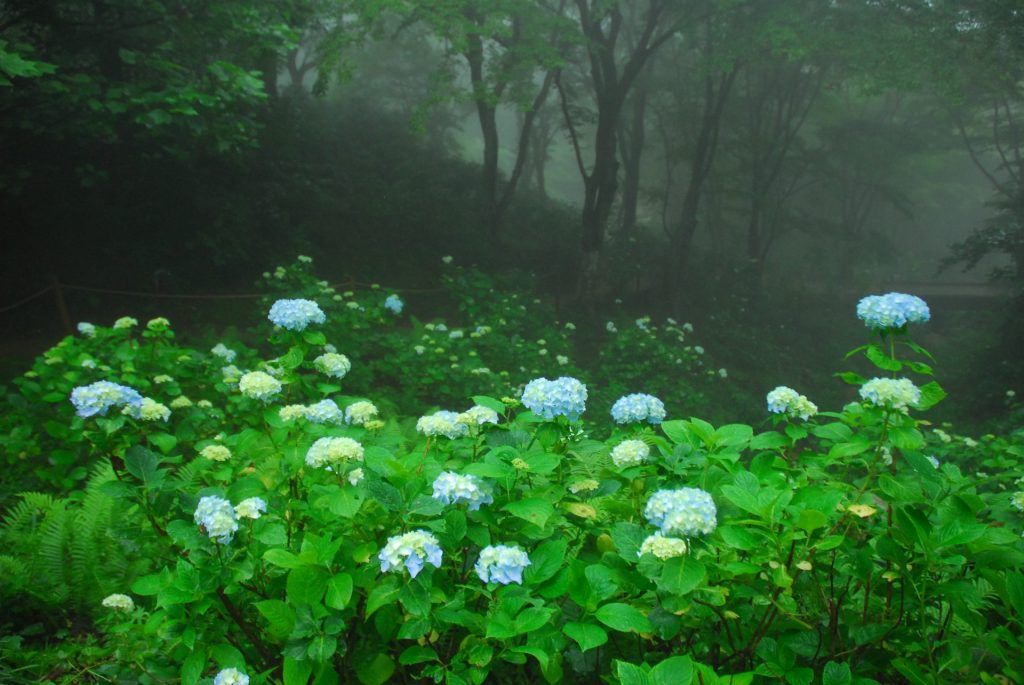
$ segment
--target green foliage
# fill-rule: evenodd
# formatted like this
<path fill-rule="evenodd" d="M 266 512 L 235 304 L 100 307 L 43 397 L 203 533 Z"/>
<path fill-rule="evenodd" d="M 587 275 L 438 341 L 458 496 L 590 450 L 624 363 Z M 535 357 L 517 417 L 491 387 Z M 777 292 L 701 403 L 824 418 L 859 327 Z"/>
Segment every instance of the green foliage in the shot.
<path fill-rule="evenodd" d="M 487 375 L 458 378 L 450 364 L 519 363 L 497 382 L 510 391 L 551 360 L 539 350 L 569 346 L 571 334 L 500 291 L 480 299 L 484 275 L 451 267 L 446 278 L 468 322 L 493 321 L 501 344 L 414 323 L 384 308 L 381 288 L 348 294 L 316 282 L 308 259 L 267 276 L 277 294 L 316 296 L 329 320 L 299 332 L 256 326 L 268 346 L 260 356 L 238 344 L 234 370 L 215 356 L 179 346 L 169 327 L 97 329 L 95 338 L 68 339 L 36 364 L 11 412 L 61 443 L 78 444 L 94 475 L 66 497 L 26 494 L 4 516 L 1 596 L 14 607 L 12 632 L 32 641 L 27 613 L 40 605 L 55 615 L 90 614 L 106 642 L 101 673 L 114 680 L 201 682 L 227 666 L 244 669 L 255 683 L 362 682 L 427 679 L 456 683 L 511 682 L 526 678 L 548 682 L 751 683 L 1018 682 L 1024 598 L 1021 516 L 1024 440 L 1020 430 L 975 441 L 933 427 L 917 415 L 943 398 L 927 354 L 902 331 L 889 331 L 855 352 L 881 376 L 905 372 L 922 378 L 922 403 L 906 412 L 861 401 L 802 420 L 775 416 L 769 429 L 672 417 L 657 427 L 618 426 L 608 435 L 589 410 L 582 421 L 547 420 L 483 391 Z M 429 389 L 388 393 L 385 380 L 408 385 L 386 358 L 422 338 L 459 350 L 459 361 L 430 362 L 416 372 L 444 369 L 454 394 L 497 412 L 498 422 L 470 423 L 463 437 L 425 436 L 402 403 L 425 405 Z M 89 379 L 68 370 L 86 353 L 109 379 L 132 383 L 160 401 L 186 393 L 210 405 L 178 403 L 166 423 L 123 416 L 71 417 L 66 393 Z M 658 547 L 646 505 L 656 491 L 683 487 L 702 489 L 716 504 L 714 527 Z M 400 564 L 383 573 L 380 558 L 390 538 L 414 530 L 434 536 L 443 555 L 413 576 Z M 216 522 L 193 515 L 201 498 L 216 496 L 238 504 L 259 496 L 267 512 L 254 518 L 238 517 L 231 541 L 209 537 Z M 475 571 L 482 547 L 512 545 L 530 555 L 521 583 L 483 583 Z M 375 422 L 317 423 L 280 410 L 330 399 L 346 407 L 362 395 L 379 404 Z M 491 500 L 474 510 L 433 497 L 435 478 L 448 471 L 477 477 Z M 620 334 L 610 355 L 674 349 L 683 328 L 663 340 L 647 321 Z M 306 458 L 311 445 L 325 436 L 359 441 L 362 452 L 325 470 Z M 242 368 L 275 373 L 284 389 L 266 402 L 246 397 L 236 386 Z M 330 340 L 351 356 L 353 370 L 342 379 L 326 377 L 314 361 Z M 644 461 L 620 467 L 609 456 L 623 439 L 642 440 L 651 450 Z M 99 607 L 103 594 L 129 593 L 135 606 L 122 610 Z M 209 446 L 228 448 L 224 460 L 213 460 Z M 534 342 L 516 350 L 513 330 Z M 86 641 L 73 661 L 96 654 Z M 850 371 L 844 380 L 860 385 L 865 379 Z M 39 659 L 61 661 L 44 647 Z M 605 391 L 590 377 L 594 397 Z"/>

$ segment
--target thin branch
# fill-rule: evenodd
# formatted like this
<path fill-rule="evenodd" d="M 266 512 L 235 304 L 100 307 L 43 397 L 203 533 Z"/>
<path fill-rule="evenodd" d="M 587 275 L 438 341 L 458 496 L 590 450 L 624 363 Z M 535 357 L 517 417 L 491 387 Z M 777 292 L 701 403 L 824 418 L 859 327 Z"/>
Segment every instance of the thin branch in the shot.
<path fill-rule="evenodd" d="M 590 174 L 587 173 L 583 160 L 577 133 L 569 112 L 567 99 L 561 81 L 561 70 L 556 70 L 555 83 L 560 95 L 561 104 L 565 121 L 569 132 L 578 168 L 582 178 L 586 181 L 590 179 Z"/>

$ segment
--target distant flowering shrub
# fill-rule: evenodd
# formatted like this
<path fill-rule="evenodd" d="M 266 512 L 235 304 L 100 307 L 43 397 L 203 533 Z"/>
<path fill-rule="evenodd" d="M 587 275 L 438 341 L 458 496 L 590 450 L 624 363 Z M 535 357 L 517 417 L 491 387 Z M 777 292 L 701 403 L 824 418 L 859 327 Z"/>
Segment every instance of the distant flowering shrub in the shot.
<path fill-rule="evenodd" d="M 432 534 L 423 530 L 417 530 L 405 534 L 390 537 L 378 556 L 382 572 L 394 571 L 399 573 L 404 567 L 414 579 L 428 562 L 436 568 L 440 568 L 443 554 L 438 541 Z"/>
<path fill-rule="evenodd" d="M 220 671 L 214 679 L 213 685 L 249 685 L 250 679 L 246 674 L 234 668 L 227 668 Z"/>
<path fill-rule="evenodd" d="M 919 404 L 921 397 L 921 390 L 910 380 L 906 378 L 873 378 L 862 385 L 859 392 L 860 396 L 865 400 L 879 407 L 897 410 L 905 413 L 910 408 Z"/>
<path fill-rule="evenodd" d="M 660 528 L 662 533 L 670 534 L 674 533 L 687 537 L 712 533 L 717 525 L 717 510 L 711 495 L 706 491 L 695 488 L 683 488 L 674 490 L 658 490 L 648 500 L 644 514 L 650 523 Z"/>
<path fill-rule="evenodd" d="M 818 413 L 818 407 L 804 396 L 791 388 L 784 386 L 778 386 L 766 395 L 768 411 L 777 414 L 783 414 L 792 418 L 798 417 L 806 421 Z"/>
<path fill-rule="evenodd" d="M 69 398 L 75 407 L 78 416 L 87 418 L 98 414 L 103 416 L 113 406 L 124 406 L 131 407 L 133 411 L 139 410 L 143 403 L 143 397 L 135 390 L 129 387 L 107 381 L 98 381 L 89 385 L 74 388 Z"/>
<path fill-rule="evenodd" d="M 525 568 L 531 564 L 527 553 L 518 547 L 502 545 L 491 545 L 482 549 L 474 568 L 477 575 L 484 583 L 496 583 L 504 585 L 513 583 L 522 584 L 522 575 Z"/>
<path fill-rule="evenodd" d="M 304 299 L 282 299 L 275 302 L 269 311 L 268 318 L 272 323 L 286 329 L 298 332 L 304 330 L 311 324 L 324 324 L 327 318 L 316 302 Z"/>
<path fill-rule="evenodd" d="M 431 415 L 423 416 L 418 419 L 415 430 L 428 437 L 444 436 L 450 439 L 454 439 L 468 435 L 468 425 L 458 422 L 458 414 L 452 411 L 442 410 Z"/>
<path fill-rule="evenodd" d="M 235 513 L 238 518 L 259 519 L 263 513 L 267 512 L 267 504 L 261 497 L 250 497 L 240 502 L 234 507 Z"/>
<path fill-rule="evenodd" d="M 351 363 L 345 355 L 331 352 L 328 352 L 315 358 L 314 363 L 315 368 L 326 375 L 335 378 L 342 379 L 351 369 Z"/>
<path fill-rule="evenodd" d="M 594 479 L 584 479 L 570 483 L 566 488 L 573 494 L 580 494 L 580 495 L 595 491 L 600 487 L 600 483 Z"/>
<path fill-rule="evenodd" d="M 254 371 L 242 375 L 238 383 L 240 392 L 248 397 L 264 401 L 268 401 L 282 391 L 282 383 L 267 373 L 260 371 Z"/>
<path fill-rule="evenodd" d="M 115 329 L 129 329 L 138 325 L 138 321 L 135 318 L 128 316 L 117 318 L 112 327 Z"/>
<path fill-rule="evenodd" d="M 124 594 L 116 593 L 108 596 L 102 600 L 102 606 L 121 611 L 129 612 L 133 610 L 135 605 L 133 599 L 129 596 Z"/>
<path fill-rule="evenodd" d="M 214 444 L 204 447 L 200 452 L 201 456 L 212 461 L 221 462 L 229 460 L 232 455 L 230 449 L 222 445 Z"/>
<path fill-rule="evenodd" d="M 228 348 L 223 343 L 219 343 L 210 350 L 212 354 L 224 360 L 228 364 L 233 363 L 237 355 L 236 352 Z"/>
<path fill-rule="evenodd" d="M 229 544 L 238 528 L 237 518 L 234 510 L 229 501 L 216 496 L 204 496 L 200 500 L 194 514 L 194 520 L 196 524 L 202 527 L 210 538 L 221 544 Z"/>
<path fill-rule="evenodd" d="M 634 393 L 619 398 L 612 406 L 611 415 L 614 421 L 619 424 L 647 422 L 651 424 L 659 424 L 667 417 L 663 402 L 658 398 L 648 394 Z"/>
<path fill-rule="evenodd" d="M 95 336 L 96 332 L 96 328 L 93 324 L 86 322 L 79 322 L 77 325 L 77 329 L 84 337 L 91 338 Z"/>
<path fill-rule="evenodd" d="M 529 382 L 524 388 L 521 398 L 522 404 L 536 414 L 547 419 L 553 419 L 561 415 L 572 421 L 578 420 L 580 416 L 585 410 L 585 404 L 587 397 L 587 388 L 583 383 L 573 377 L 561 377 L 555 380 L 551 380 L 542 377 Z"/>
<path fill-rule="evenodd" d="M 366 401 L 358 401 L 347 406 L 344 412 L 344 422 L 351 425 L 364 425 L 378 416 L 378 408 L 372 402 Z"/>
<path fill-rule="evenodd" d="M 167 331 L 170 327 L 170 323 L 168 319 L 164 317 L 156 317 L 156 318 L 149 320 L 146 325 L 147 329 L 151 331 L 158 332 Z"/>
<path fill-rule="evenodd" d="M 611 458 L 614 464 L 619 467 L 623 467 L 637 465 L 642 463 L 646 460 L 650 453 L 650 449 L 648 445 L 642 441 L 633 439 L 635 440 L 626 440 L 616 445 L 611 452 Z"/>
<path fill-rule="evenodd" d="M 385 299 L 383 307 L 397 315 L 401 313 L 404 307 L 404 302 L 395 294 L 391 294 Z"/>
<path fill-rule="evenodd" d="M 927 304 L 921 298 L 907 294 L 893 292 L 883 295 L 873 295 L 862 298 L 857 305 L 857 315 L 868 326 L 874 329 L 896 329 L 901 328 L 910 323 L 924 323 L 930 320 L 930 312 Z"/>
<path fill-rule="evenodd" d="M 638 556 L 649 553 L 662 560 L 686 555 L 688 551 L 688 547 L 686 541 L 680 538 L 666 537 L 659 533 L 655 533 L 644 540 L 641 545 Z"/>
<path fill-rule="evenodd" d="M 494 501 L 492 495 L 483 489 L 481 481 L 477 477 L 470 475 L 461 475 L 450 471 L 440 473 L 433 483 L 433 498 L 438 500 L 447 505 L 466 503 L 468 511 L 476 511 L 484 504 L 490 504 Z"/>
<path fill-rule="evenodd" d="M 327 466 L 336 466 L 347 463 L 363 461 L 364 453 L 364 448 L 358 441 L 345 437 L 325 437 L 317 440 L 308 450 L 305 459 L 305 463 L 312 468 L 323 468 Z"/>

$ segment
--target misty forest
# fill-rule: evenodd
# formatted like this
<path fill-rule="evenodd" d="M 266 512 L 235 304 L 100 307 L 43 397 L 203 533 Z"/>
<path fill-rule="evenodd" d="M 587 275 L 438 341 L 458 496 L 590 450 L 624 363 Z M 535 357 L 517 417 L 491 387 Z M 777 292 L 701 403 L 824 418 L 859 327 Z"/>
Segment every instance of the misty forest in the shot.
<path fill-rule="evenodd" d="M 1010 0 L 0 0 L 0 682 L 17 684 L 343 685 L 348 683 L 714 685 L 1024 685 L 1024 282 L 1024 4 Z"/>

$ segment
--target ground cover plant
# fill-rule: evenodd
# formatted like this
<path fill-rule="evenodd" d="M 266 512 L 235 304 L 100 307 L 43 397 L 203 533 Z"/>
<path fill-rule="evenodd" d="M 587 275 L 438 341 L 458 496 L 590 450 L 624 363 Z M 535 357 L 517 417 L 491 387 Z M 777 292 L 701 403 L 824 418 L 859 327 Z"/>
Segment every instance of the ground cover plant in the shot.
<path fill-rule="evenodd" d="M 971 439 L 922 418 L 944 397 L 927 354 L 909 335 L 930 318 L 924 301 L 895 293 L 865 298 L 857 308 L 870 340 L 848 356 L 849 403 L 828 411 L 790 387 L 765 388 L 765 422 L 716 426 L 685 413 L 661 377 L 646 385 L 630 356 L 676 365 L 686 388 L 727 375 L 704 365 L 684 323 L 619 320 L 595 370 L 573 364 L 572 327 L 546 313 L 529 315 L 531 298 L 514 293 L 480 297 L 482 274 L 453 269 L 447 285 L 462 293 L 458 322 L 416 321 L 399 295 L 375 288 L 349 293 L 316 281 L 307 258 L 265 276 L 271 290 L 249 344 L 225 339 L 205 352 L 179 344 L 169 321 L 121 319 L 110 328 L 87 324 L 40 359 L 9 396 L 3 435 L 7 464 L 49 491 L 21 493 L 6 509 L 0 534 L 3 676 L 12 682 L 277 683 L 495 682 L 756 683 L 829 684 L 1022 682 L 1024 454 L 1020 429 Z"/>

